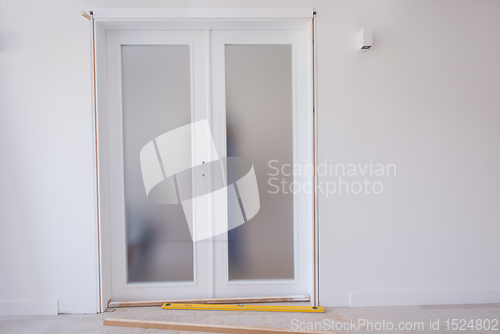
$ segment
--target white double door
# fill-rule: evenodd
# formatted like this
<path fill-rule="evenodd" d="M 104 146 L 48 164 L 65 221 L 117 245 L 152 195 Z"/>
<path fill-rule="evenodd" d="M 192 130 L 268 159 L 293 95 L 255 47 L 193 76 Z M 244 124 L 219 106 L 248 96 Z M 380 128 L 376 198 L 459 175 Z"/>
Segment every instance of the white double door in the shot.
<path fill-rule="evenodd" d="M 312 193 L 304 190 L 312 179 L 306 165 L 312 162 L 312 114 L 308 104 L 308 61 L 306 31 L 300 30 L 199 31 L 108 31 L 106 37 L 110 190 L 110 221 L 112 277 L 112 297 L 114 301 L 131 300 L 263 296 L 309 294 L 312 270 Z M 294 164 L 306 167 L 299 173 L 292 173 Z"/>

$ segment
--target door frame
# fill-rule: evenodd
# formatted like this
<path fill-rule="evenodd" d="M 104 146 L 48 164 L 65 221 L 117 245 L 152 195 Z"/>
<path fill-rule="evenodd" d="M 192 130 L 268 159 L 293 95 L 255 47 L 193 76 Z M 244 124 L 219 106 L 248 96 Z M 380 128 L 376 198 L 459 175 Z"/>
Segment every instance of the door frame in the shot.
<path fill-rule="evenodd" d="M 298 29 L 306 31 L 308 48 L 308 64 L 312 64 L 307 71 L 308 110 L 314 114 L 310 134 L 312 161 L 316 167 L 317 163 L 317 122 L 316 96 L 317 88 L 315 71 L 316 65 L 313 38 L 314 31 L 313 8 L 162 8 L 150 9 L 128 8 L 102 8 L 90 13 L 91 30 L 92 92 L 92 107 L 94 170 L 95 217 L 97 286 L 98 303 L 97 308 L 98 312 L 104 312 L 111 300 L 112 291 L 111 278 L 110 190 L 109 179 L 108 106 L 106 71 L 106 31 L 111 30 L 204 30 L 209 34 L 211 30 L 236 29 L 245 30 L 286 29 Z M 308 259 L 309 292 L 313 306 L 319 306 L 318 243 L 318 223 L 316 186 L 310 197 L 311 214 L 308 220 Z M 317 183 L 316 168 L 313 183 Z M 208 283 L 213 287 L 213 282 Z"/>

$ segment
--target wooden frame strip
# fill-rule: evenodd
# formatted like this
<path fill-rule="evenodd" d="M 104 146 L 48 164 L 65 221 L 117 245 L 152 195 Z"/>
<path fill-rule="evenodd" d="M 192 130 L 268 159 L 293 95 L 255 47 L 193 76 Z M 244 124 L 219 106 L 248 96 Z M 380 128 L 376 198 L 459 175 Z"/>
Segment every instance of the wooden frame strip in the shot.
<path fill-rule="evenodd" d="M 317 167 L 318 163 L 318 122 L 317 99 L 318 95 L 317 90 L 317 66 L 316 37 L 317 33 L 316 18 L 316 11 L 314 11 L 312 21 L 312 57 L 313 101 L 313 169 L 314 178 L 313 183 L 314 183 L 313 202 L 314 210 L 313 219 L 313 233 L 314 247 L 313 251 L 314 271 L 313 280 L 314 278 L 313 305 L 315 306 L 319 306 L 319 198 L 317 193 L 318 183 Z"/>
<path fill-rule="evenodd" d="M 232 304 L 255 303 L 265 303 L 288 302 L 310 302 L 310 295 L 296 295 L 294 296 L 281 296 L 259 297 L 252 297 L 220 298 L 194 299 L 172 300 L 137 301 L 111 302 L 107 306 L 111 308 L 132 307 L 161 306 L 166 303 L 205 304 Z"/>
<path fill-rule="evenodd" d="M 271 328 L 261 327 L 239 326 L 216 324 L 187 323 L 181 322 L 154 321 L 148 320 L 140 320 L 117 318 L 108 318 L 103 320 L 103 326 L 113 326 L 139 328 L 154 329 L 160 329 L 182 331 L 195 331 L 200 332 L 223 333 L 243 334 L 254 333 L 266 334 L 283 333 L 297 333 L 320 334 L 336 334 L 332 331 L 311 331 L 295 330 L 284 328 Z"/>
<path fill-rule="evenodd" d="M 94 210 L 96 225 L 96 230 L 97 274 L 98 296 L 98 303 L 97 308 L 98 312 L 103 312 L 102 293 L 101 261 L 101 243 L 100 234 L 101 230 L 100 221 L 100 211 L 99 198 L 100 194 L 99 181 L 99 166 L 98 127 L 97 104 L 97 87 L 96 64 L 96 37 L 95 24 L 92 10 L 88 14 L 83 11 L 81 13 L 83 17 L 89 19 L 90 23 L 91 61 L 91 67 L 92 111 L 93 133 L 94 174 L 94 183 L 95 211 Z"/>
<path fill-rule="evenodd" d="M 91 20 L 91 16 L 84 11 L 81 11 L 81 15 L 86 18 L 86 19 Z"/>

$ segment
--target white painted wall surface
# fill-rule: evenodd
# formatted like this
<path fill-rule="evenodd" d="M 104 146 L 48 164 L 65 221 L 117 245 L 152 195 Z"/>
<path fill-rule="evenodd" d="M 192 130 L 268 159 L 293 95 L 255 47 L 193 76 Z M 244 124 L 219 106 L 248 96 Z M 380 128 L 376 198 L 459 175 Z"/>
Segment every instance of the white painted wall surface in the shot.
<path fill-rule="evenodd" d="M 238 1 L 240 7 L 314 6 L 318 13 L 318 39 L 320 162 L 329 159 L 338 164 L 397 164 L 397 175 L 369 179 L 383 182 L 384 190 L 380 195 L 322 194 L 320 198 L 320 301 L 325 306 L 492 302 L 500 302 L 500 207 L 498 203 L 500 196 L 500 99 L 500 44 L 496 42 L 500 28 L 500 1 L 396 1 L 349 1 L 345 0 L 285 1 Z M 14 12 L 0 6 L 0 259 L 0 314 L 89 313 L 97 311 L 96 235 L 94 215 L 89 36 L 88 21 L 80 16 L 80 10 L 96 10 L 100 7 L 168 6 L 229 7 L 236 5 L 230 0 L 184 1 L 80 0 L 74 1 L 46 0 L 51 8 L 35 13 L 25 8 Z M 363 26 L 373 29 L 373 48 L 367 52 L 356 52 L 356 34 Z M 338 176 L 323 176 L 321 182 L 338 182 Z"/>
<path fill-rule="evenodd" d="M 56 1 L 50 10 L 34 12 L 23 9 L 17 12 L 8 11 L 0 4 L 0 215 L 0 314 L 46 313 L 63 312 L 79 313 L 96 312 L 96 246 L 94 214 L 91 109 L 89 32 L 88 21 L 79 16 L 78 7 L 88 7 L 86 3 L 75 1 L 70 8 L 66 1 Z"/>
<path fill-rule="evenodd" d="M 500 180 L 500 45 L 492 42 L 500 30 L 500 1 L 329 1 L 321 4 L 319 23 L 319 62 L 320 161 L 328 157 L 339 163 L 368 163 L 397 164 L 397 176 L 381 178 L 385 190 L 379 195 L 339 195 L 320 198 L 320 300 L 324 305 L 351 306 L 500 302 Z M 354 51 L 355 35 L 364 25 L 373 29 L 373 48 L 366 52 Z M 336 177 L 325 177 L 323 181 L 334 181 Z"/>

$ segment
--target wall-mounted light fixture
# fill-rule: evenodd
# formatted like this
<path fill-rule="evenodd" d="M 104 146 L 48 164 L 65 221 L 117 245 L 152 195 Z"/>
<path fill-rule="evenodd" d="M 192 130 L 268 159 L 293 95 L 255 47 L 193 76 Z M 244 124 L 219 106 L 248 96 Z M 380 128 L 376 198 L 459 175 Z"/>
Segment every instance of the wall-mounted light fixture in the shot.
<path fill-rule="evenodd" d="M 358 33 L 358 50 L 367 50 L 371 48 L 372 44 L 372 30 L 369 28 L 362 28 Z"/>

